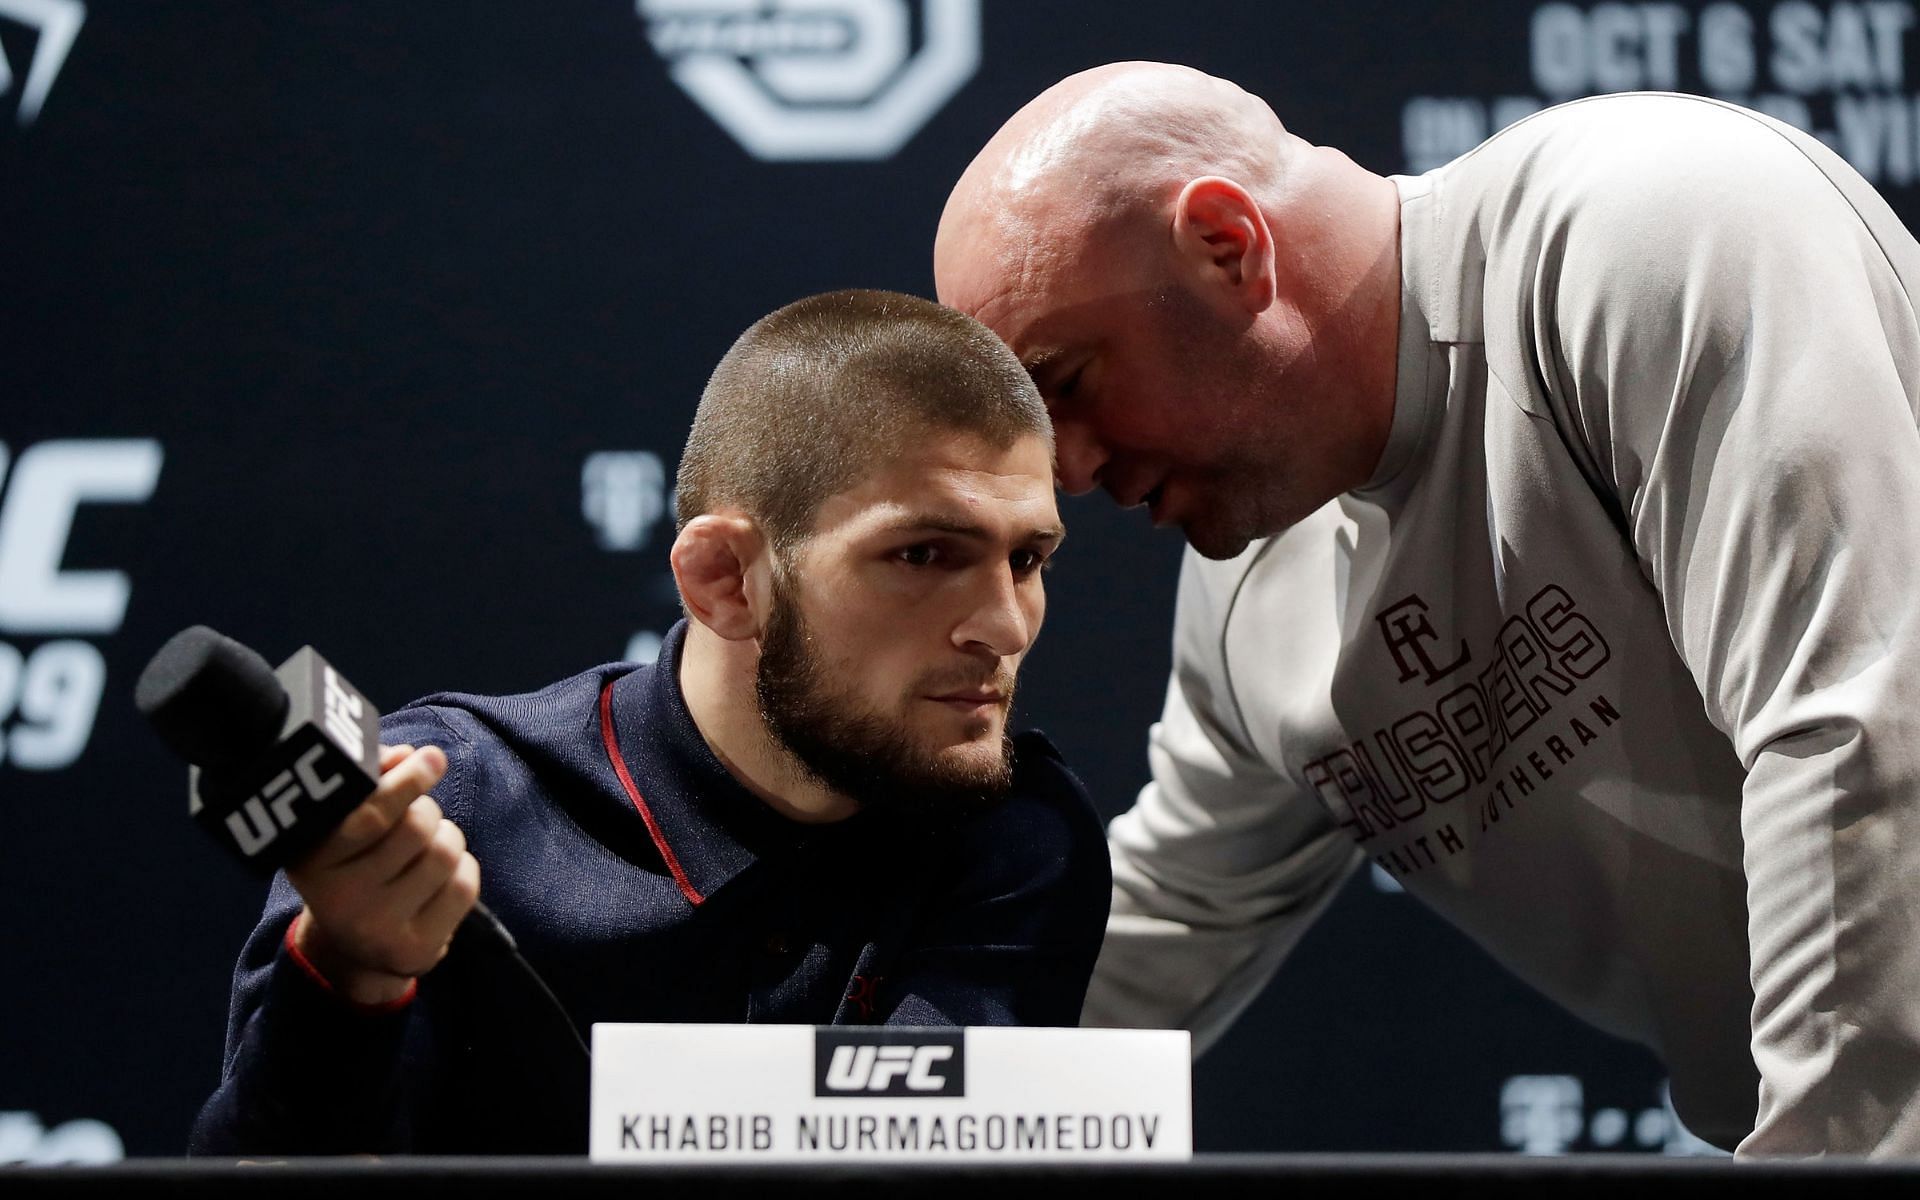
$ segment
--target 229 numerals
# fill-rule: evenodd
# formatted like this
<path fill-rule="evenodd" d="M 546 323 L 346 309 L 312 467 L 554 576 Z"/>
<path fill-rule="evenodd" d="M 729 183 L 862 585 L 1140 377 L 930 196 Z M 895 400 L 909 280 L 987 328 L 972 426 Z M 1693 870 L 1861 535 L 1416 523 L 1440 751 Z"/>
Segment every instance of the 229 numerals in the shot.
<path fill-rule="evenodd" d="M 25 654 L 11 644 L 0 642 L 0 761 L 24 770 L 55 771 L 71 765 L 83 751 L 91 734 L 105 683 L 106 667 L 100 651 L 89 642 L 61 639 L 43 644 Z"/>

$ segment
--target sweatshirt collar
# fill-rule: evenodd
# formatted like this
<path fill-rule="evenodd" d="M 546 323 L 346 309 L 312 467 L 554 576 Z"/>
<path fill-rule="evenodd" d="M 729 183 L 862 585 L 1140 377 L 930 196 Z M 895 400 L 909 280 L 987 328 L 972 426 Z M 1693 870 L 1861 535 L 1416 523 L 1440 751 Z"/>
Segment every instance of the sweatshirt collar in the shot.
<path fill-rule="evenodd" d="M 1436 233 L 1438 205 L 1433 174 L 1415 177 L 1392 176 L 1401 201 L 1399 240 L 1402 281 L 1394 411 L 1387 442 L 1373 475 L 1354 494 L 1369 500 L 1384 500 L 1399 494 L 1444 414 L 1447 379 L 1446 343 L 1458 339 L 1459 297 L 1441 284 L 1444 276 Z"/>
<path fill-rule="evenodd" d="M 838 833 L 840 826 L 859 822 L 857 817 L 828 825 L 802 824 L 780 815 L 735 778 L 713 753 L 688 710 L 678 677 L 689 623 L 683 619 L 666 635 L 657 662 L 613 680 L 605 698 L 603 732 L 610 733 L 608 750 L 617 774 L 624 764 L 628 795 L 684 895 L 697 906 L 763 858 L 779 855 Z"/>

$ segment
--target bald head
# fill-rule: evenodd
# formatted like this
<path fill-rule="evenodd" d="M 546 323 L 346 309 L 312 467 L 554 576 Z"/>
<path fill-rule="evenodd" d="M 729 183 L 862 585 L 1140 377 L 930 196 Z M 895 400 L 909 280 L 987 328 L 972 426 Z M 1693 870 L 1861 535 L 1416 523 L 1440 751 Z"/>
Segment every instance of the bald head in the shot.
<path fill-rule="evenodd" d="M 1277 531 L 1369 477 L 1383 447 L 1392 412 L 1399 308 L 1398 195 L 1395 185 L 1328 147 L 1312 145 L 1288 132 L 1266 103 L 1231 83 L 1178 65 L 1132 62 L 1100 67 L 1062 80 L 1014 114 L 971 163 L 949 197 L 935 241 L 935 277 L 941 301 L 981 320 L 1010 345 L 1034 378 L 1054 420 L 1057 480 L 1071 492 L 1103 487 L 1124 505 L 1146 505 L 1158 523 L 1179 523 L 1200 554 L 1236 554 L 1249 538 Z"/>
<path fill-rule="evenodd" d="M 992 257 L 1006 270 L 1039 239 L 1050 241 L 1124 226 L 1166 207 L 1193 178 L 1218 175 L 1235 180 L 1263 201 L 1277 201 L 1295 141 L 1266 103 L 1231 83 L 1182 66 L 1127 61 L 1074 74 L 1044 92 L 1017 112 L 976 156 L 950 195 L 935 241 L 936 272 L 964 258 Z"/>

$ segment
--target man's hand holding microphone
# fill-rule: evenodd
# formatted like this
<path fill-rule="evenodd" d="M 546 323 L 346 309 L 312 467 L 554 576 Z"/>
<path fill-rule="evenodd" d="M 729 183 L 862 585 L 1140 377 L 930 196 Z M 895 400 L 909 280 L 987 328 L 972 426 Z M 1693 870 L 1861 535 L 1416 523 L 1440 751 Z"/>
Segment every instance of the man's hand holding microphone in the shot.
<path fill-rule="evenodd" d="M 336 992 L 358 1005 L 389 1006 L 409 996 L 418 978 L 446 957 L 455 938 L 502 956 L 534 988 L 584 1057 L 592 1053 L 571 1016 L 479 896 L 481 871 L 462 834 L 429 793 L 449 770 L 446 754 L 436 746 L 379 745 L 379 712 L 310 647 L 303 647 L 276 670 L 251 649 L 204 626 L 194 626 L 170 638 L 144 669 L 135 689 L 137 706 L 163 740 L 189 764 L 189 812 L 209 835 L 258 873 L 282 870 L 305 904 L 290 929 L 291 948 Z"/>
<path fill-rule="evenodd" d="M 446 817 L 429 792 L 447 773 L 447 757 L 438 747 L 380 746 L 379 785 L 317 848 L 284 870 L 287 878 L 306 903 L 292 930 L 292 944 L 343 997 L 362 1005 L 390 1004 L 407 996 L 417 979 L 445 957 L 454 934 L 479 897 L 480 869 L 459 827 Z"/>

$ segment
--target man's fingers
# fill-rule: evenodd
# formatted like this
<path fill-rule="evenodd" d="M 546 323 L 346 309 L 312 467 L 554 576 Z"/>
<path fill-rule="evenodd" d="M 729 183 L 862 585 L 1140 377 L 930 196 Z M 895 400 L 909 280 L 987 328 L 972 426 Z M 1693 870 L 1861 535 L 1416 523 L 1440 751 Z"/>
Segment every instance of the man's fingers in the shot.
<path fill-rule="evenodd" d="M 345 819 L 326 844 L 331 862 L 337 863 L 356 856 L 385 835 L 401 818 L 413 801 L 424 794 L 444 777 L 447 761 L 443 752 L 433 745 L 416 749 L 383 774 L 374 792 Z"/>
<path fill-rule="evenodd" d="M 441 821 L 425 849 L 388 885 L 386 903 L 392 912 L 403 915 L 402 920 L 417 915 L 454 874 L 465 854 L 465 838 L 453 822 Z"/>
<path fill-rule="evenodd" d="M 407 744 L 389 746 L 382 744 L 379 748 L 379 768 L 382 773 L 389 770 L 413 752 L 414 747 Z"/>
<path fill-rule="evenodd" d="M 441 888 L 431 896 L 417 918 L 417 927 L 429 936 L 441 936 L 443 940 L 451 938 L 459 925 L 478 899 L 480 884 L 480 866 L 471 854 L 464 854 L 453 874 Z"/>
<path fill-rule="evenodd" d="M 444 777 L 447 767 L 446 755 L 437 747 L 429 745 L 415 750 L 384 772 L 374 792 L 342 822 L 315 853 L 311 865 L 325 867 L 337 865 L 358 856 L 383 838 L 402 818 L 414 800 L 423 795 Z"/>
<path fill-rule="evenodd" d="M 426 850 L 445 817 L 431 794 L 415 798 L 390 829 L 355 858 L 341 865 L 350 868 L 355 878 L 365 886 L 385 885 L 395 880 Z"/>

